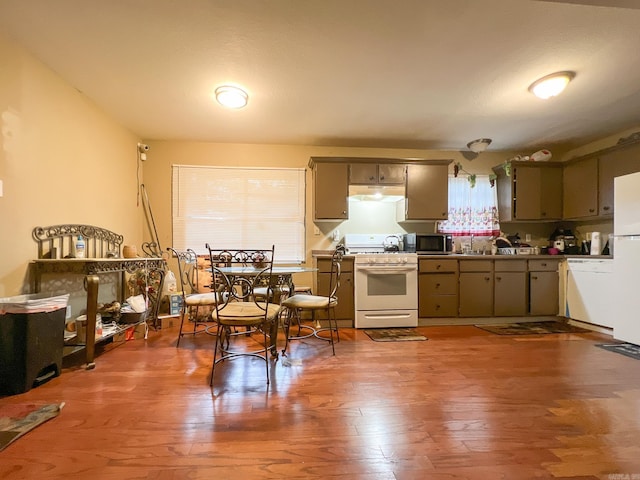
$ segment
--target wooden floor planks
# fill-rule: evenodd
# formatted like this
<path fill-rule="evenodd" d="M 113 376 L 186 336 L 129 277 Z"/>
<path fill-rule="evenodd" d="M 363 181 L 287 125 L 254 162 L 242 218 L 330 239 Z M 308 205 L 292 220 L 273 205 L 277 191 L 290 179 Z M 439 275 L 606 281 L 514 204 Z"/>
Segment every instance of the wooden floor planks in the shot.
<path fill-rule="evenodd" d="M 252 479 L 465 479 L 469 480 L 555 478 L 640 480 L 640 414 L 640 361 L 594 347 L 611 338 L 600 333 L 500 336 L 469 326 L 418 327 L 419 332 L 430 339 L 425 342 L 374 342 L 360 330 L 342 329 L 334 358 L 328 343 L 315 339 L 292 342 L 287 360 L 281 357 L 271 370 L 271 386 L 266 385 L 263 362 L 242 357 L 219 365 L 213 390 L 209 386 L 213 336 L 184 337 L 176 350 L 177 330 L 151 331 L 148 340 L 132 340 L 99 356 L 93 371 L 70 367 L 59 377 L 24 394 L 0 398 L 0 403 L 66 402 L 60 416 L 34 430 L 0 453 L 0 479 L 143 479 L 147 480 Z"/>

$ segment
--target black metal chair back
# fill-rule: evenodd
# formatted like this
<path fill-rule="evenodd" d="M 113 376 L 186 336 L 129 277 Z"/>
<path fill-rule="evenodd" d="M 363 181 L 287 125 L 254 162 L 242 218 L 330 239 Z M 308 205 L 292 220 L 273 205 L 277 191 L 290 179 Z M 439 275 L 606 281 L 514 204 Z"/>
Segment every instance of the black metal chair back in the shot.
<path fill-rule="evenodd" d="M 179 333 L 176 347 L 178 347 L 181 339 L 186 334 L 193 335 L 203 332 L 208 332 L 206 322 L 198 320 L 199 307 L 213 307 L 218 303 L 216 295 L 212 292 L 204 293 L 200 291 L 199 278 L 197 264 L 198 257 L 195 251 L 191 249 L 181 251 L 169 246 L 166 251 L 170 251 L 177 260 L 178 268 L 177 284 L 181 298 L 181 319 Z M 183 330 L 185 320 L 193 322 L 193 331 L 188 333 Z"/>
<path fill-rule="evenodd" d="M 213 290 L 220 299 L 212 313 L 212 318 L 218 325 L 218 332 L 211 377 L 212 386 L 216 364 L 226 359 L 242 355 L 256 356 L 266 361 L 267 383 L 269 383 L 269 365 L 268 350 L 277 358 L 276 340 L 280 305 L 273 301 L 280 288 L 280 276 L 273 275 L 274 245 L 269 249 L 216 249 L 207 244 L 211 266 Z M 236 327 L 246 327 L 247 331 L 263 333 L 263 348 L 257 351 L 235 351 L 231 349 L 230 340 Z M 254 292 L 259 287 L 263 293 L 259 295 Z"/>

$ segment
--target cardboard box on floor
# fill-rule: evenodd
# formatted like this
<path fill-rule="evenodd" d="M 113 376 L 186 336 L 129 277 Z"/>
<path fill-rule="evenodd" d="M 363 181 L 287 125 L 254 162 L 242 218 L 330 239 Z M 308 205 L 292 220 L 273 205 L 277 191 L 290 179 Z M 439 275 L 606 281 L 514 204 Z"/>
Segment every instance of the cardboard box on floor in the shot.
<path fill-rule="evenodd" d="M 158 318 L 160 321 L 160 330 L 164 330 L 175 327 L 178 327 L 180 322 L 180 314 L 176 314 L 174 315 L 171 314 L 167 315 L 159 315 Z"/>

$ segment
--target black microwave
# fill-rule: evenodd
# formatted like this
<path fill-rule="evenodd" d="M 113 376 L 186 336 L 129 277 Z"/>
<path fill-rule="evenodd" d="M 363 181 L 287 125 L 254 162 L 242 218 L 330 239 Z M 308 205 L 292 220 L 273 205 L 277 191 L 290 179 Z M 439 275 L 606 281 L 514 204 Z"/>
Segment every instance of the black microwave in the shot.
<path fill-rule="evenodd" d="M 413 252 L 425 254 L 442 254 L 451 253 L 453 250 L 453 239 L 452 235 L 444 234 L 423 234 L 412 233 L 408 234 L 405 234 L 403 239 L 404 251 L 409 252 Z"/>

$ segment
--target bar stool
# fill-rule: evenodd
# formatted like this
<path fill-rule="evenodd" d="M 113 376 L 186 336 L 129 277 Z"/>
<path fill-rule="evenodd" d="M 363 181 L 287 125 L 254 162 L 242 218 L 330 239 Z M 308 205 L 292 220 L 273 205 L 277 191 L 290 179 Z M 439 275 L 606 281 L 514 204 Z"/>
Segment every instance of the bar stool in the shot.
<path fill-rule="evenodd" d="M 312 336 L 330 342 L 333 355 L 335 355 L 334 334 L 335 330 L 337 341 L 339 341 L 339 334 L 335 312 L 335 308 L 338 303 L 337 292 L 340 283 L 341 261 L 346 249 L 340 244 L 332 255 L 330 280 L 327 295 L 313 295 L 309 287 L 299 286 L 300 293 L 296 293 L 295 287 L 294 294 L 283 300 L 282 306 L 286 308 L 287 313 L 285 317 L 285 347 L 281 353 L 285 354 L 290 340 L 308 338 Z M 302 324 L 301 318 L 302 312 L 310 312 L 314 322 L 314 326 Z M 328 328 L 322 328 L 317 317 L 317 312 L 325 312 L 328 320 Z M 290 332 L 291 325 L 294 320 L 298 328 L 297 334 L 292 336 Z M 319 332 L 329 330 L 329 338 L 319 335 Z M 302 334 L 302 329 L 310 330 L 309 334 Z"/>

